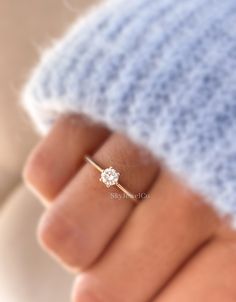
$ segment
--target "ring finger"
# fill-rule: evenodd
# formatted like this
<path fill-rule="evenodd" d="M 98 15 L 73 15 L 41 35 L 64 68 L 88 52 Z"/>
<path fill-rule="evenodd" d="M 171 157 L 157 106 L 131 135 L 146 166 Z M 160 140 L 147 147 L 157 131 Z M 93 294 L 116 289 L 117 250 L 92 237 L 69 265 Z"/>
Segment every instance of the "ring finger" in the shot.
<path fill-rule="evenodd" d="M 90 164 L 86 163 L 67 186 L 56 199 L 53 205 L 42 218 L 39 229 L 39 236 L 40 240 L 45 247 L 69 266 L 84 268 L 90 266 L 104 250 L 110 241 L 119 229 L 134 207 L 133 201 L 129 200 L 114 187 L 107 189 L 99 180 L 99 172 Z M 136 146 L 123 136 L 118 134 L 111 135 L 94 155 L 93 157 L 98 163 L 102 163 L 108 167 L 112 166 L 121 173 L 121 181 L 132 193 L 144 192 L 148 189 L 156 177 L 159 167 L 155 160 L 145 151 Z"/>

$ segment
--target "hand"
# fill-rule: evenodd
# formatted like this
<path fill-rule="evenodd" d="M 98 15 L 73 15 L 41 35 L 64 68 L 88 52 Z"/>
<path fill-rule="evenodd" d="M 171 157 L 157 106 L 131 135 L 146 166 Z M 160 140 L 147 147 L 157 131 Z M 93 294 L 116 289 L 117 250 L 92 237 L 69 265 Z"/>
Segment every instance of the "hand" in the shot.
<path fill-rule="evenodd" d="M 203 200 L 201 196 L 193 192 L 165 167 L 142 148 L 131 143 L 128 138 L 116 133 L 112 133 L 100 125 L 94 124 L 79 116 L 63 117 L 56 123 L 50 133 L 36 148 L 29 159 L 24 172 L 25 180 L 47 205 L 46 210 L 39 224 L 38 237 L 43 246 L 63 263 L 75 271 L 80 270 L 73 291 L 73 302 L 144 302 L 148 301 L 159 302 L 232 302 L 236 300 L 236 235 L 215 213 Z M 93 159 L 104 167 L 112 166 L 121 173 L 121 183 L 133 193 L 146 193 L 145 198 L 135 205 L 132 200 L 128 199 L 115 187 L 108 188 L 99 181 L 100 176 L 98 171 L 83 159 L 86 154 L 91 155 Z"/>

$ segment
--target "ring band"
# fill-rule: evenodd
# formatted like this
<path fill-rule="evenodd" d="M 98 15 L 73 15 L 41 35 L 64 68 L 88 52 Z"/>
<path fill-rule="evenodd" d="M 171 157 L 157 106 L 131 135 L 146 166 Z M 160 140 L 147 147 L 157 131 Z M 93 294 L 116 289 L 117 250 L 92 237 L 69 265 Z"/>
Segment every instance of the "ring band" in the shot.
<path fill-rule="evenodd" d="M 119 181 L 120 173 L 116 171 L 113 167 L 111 167 L 104 169 L 97 164 L 91 157 L 87 156 L 85 156 L 85 160 L 98 170 L 101 174 L 100 181 L 104 183 L 108 188 L 111 186 L 115 185 L 116 186 L 131 199 L 135 202 L 137 203 L 138 200 L 135 195 L 130 192 L 125 188 L 117 181 Z"/>

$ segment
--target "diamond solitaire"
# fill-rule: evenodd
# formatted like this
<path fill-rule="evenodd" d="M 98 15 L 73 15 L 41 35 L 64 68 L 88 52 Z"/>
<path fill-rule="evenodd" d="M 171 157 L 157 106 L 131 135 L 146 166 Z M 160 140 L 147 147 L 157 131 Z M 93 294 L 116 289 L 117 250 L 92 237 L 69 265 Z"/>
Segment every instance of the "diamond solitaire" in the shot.
<path fill-rule="evenodd" d="M 104 183 L 108 188 L 112 186 L 116 186 L 117 187 L 131 199 L 136 203 L 138 202 L 138 200 L 135 195 L 130 192 L 122 185 L 119 182 L 120 173 L 116 171 L 113 167 L 106 168 L 104 169 L 94 161 L 91 157 L 87 156 L 85 156 L 85 160 L 89 163 L 101 173 L 100 181 Z"/>
<path fill-rule="evenodd" d="M 100 181 L 102 182 L 108 187 L 115 185 L 117 185 L 119 179 L 120 173 L 117 172 L 114 168 L 110 167 L 105 169 L 104 169 L 101 174 Z"/>

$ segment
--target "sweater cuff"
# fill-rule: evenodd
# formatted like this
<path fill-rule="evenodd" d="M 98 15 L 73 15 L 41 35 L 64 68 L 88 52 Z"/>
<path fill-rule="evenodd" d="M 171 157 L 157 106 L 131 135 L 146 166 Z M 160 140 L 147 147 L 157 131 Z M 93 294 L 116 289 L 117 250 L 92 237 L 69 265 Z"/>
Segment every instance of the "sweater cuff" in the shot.
<path fill-rule="evenodd" d="M 66 35 L 44 54 L 39 65 L 34 72 L 24 91 L 23 102 L 25 107 L 42 133 L 46 133 L 59 115 L 67 113 L 79 113 L 86 114 L 94 120 L 104 123 L 109 128 L 126 134 L 135 142 L 143 145 L 150 149 L 154 155 L 164 160 L 166 164 L 195 190 L 199 191 L 218 212 L 236 218 L 236 146 L 235 142 L 236 124 L 236 92 L 235 88 L 236 78 L 236 2 L 232 0 L 165 0 L 161 1 L 151 0 L 109 0 L 96 8 L 82 20 L 78 21 Z"/>

